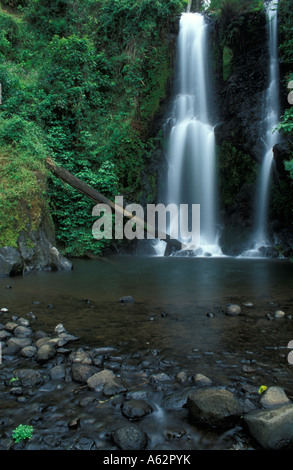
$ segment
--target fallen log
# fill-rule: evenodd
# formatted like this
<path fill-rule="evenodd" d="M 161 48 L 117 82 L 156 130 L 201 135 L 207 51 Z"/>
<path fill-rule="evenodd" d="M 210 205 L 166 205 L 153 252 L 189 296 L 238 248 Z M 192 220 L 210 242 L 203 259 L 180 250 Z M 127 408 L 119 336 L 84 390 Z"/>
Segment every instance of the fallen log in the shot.
<path fill-rule="evenodd" d="M 150 226 L 144 221 L 135 216 L 131 213 L 127 211 L 121 206 L 110 200 L 90 186 L 72 174 L 67 170 L 55 164 L 51 158 L 47 157 L 46 160 L 46 166 L 52 173 L 64 182 L 68 184 L 72 187 L 97 204 L 100 203 L 106 204 L 119 213 L 128 219 L 131 219 L 134 223 L 139 225 L 147 233 L 166 242 L 167 246 L 166 245 L 165 255 L 170 253 L 174 250 L 178 251 L 182 249 L 182 245 L 180 241 L 172 237 L 168 234 L 160 231 L 160 236 L 158 237 L 155 228 Z"/>

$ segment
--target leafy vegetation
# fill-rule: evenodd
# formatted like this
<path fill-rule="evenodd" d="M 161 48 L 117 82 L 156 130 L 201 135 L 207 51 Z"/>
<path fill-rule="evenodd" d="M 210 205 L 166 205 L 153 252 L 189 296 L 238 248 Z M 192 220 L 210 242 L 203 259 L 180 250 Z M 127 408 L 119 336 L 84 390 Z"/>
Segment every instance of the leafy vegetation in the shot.
<path fill-rule="evenodd" d="M 57 242 L 65 255 L 80 256 L 90 252 L 98 255 L 110 247 L 110 241 L 93 239 L 91 230 L 93 222 L 91 203 L 78 192 L 47 173 L 44 162 L 46 155 L 112 200 L 119 193 L 129 202 L 154 202 L 156 197 L 156 172 L 152 167 L 158 141 L 151 131 L 151 124 L 160 108 L 173 70 L 173 40 L 179 14 L 186 8 L 187 0 L 23 0 L 2 0 L 0 4 L 0 82 L 2 86 L 2 104 L 0 108 L 0 212 L 1 221 L 0 245 L 17 246 L 17 240 L 21 231 L 37 230 L 45 211 L 50 211 L 56 231 Z M 220 60 L 225 81 L 233 71 L 233 61 L 255 42 L 259 18 L 256 12 L 263 9 L 263 0 L 211 0 L 209 13 L 218 19 Z M 236 186 L 243 183 L 239 166 L 246 175 L 250 164 L 245 154 L 237 153 L 227 142 L 222 149 L 221 174 L 229 170 L 229 181 L 222 196 L 225 206 L 229 205 Z M 292 71 L 292 11 L 289 0 L 280 0 L 282 40 L 280 46 L 283 61 L 288 67 L 288 80 Z M 293 107 L 287 107 L 280 128 L 292 141 Z M 293 166 L 290 160 L 286 165 L 292 175 Z M 243 36 L 251 38 L 244 46 Z M 193 2 L 198 9 L 201 2 Z"/>
<path fill-rule="evenodd" d="M 281 0 L 279 4 L 280 30 L 280 44 L 279 48 L 281 61 L 285 64 L 286 69 L 286 73 L 283 86 L 284 94 L 288 95 L 290 90 L 288 87 L 289 82 L 293 80 L 293 26 L 292 28 L 293 20 L 293 12 L 291 4 L 285 0 Z M 283 205 L 278 207 L 284 207 L 290 210 L 292 216 L 293 206 L 292 197 L 289 192 L 292 191 L 293 169 L 293 106 L 287 102 L 289 107 L 284 112 L 279 125 L 278 129 L 286 138 L 288 149 L 288 153 L 292 157 L 283 163 L 291 179 L 291 186 L 286 190 L 287 199 L 282 201 Z"/>
<path fill-rule="evenodd" d="M 32 438 L 33 434 L 33 426 L 25 425 L 20 424 L 17 428 L 13 431 L 12 436 L 16 443 L 17 443 L 23 440 L 30 439 Z"/>
<path fill-rule="evenodd" d="M 292 26 L 293 22 L 293 11 L 289 3 L 284 0 L 280 2 L 279 10 L 280 22 L 280 44 L 279 48 L 281 61 L 286 65 L 287 72 L 284 81 L 285 94 L 289 94 L 290 89 L 287 88 L 290 81 L 293 81 L 293 30 Z M 288 103 L 288 107 L 285 111 L 279 126 L 280 131 L 287 135 L 293 146 L 293 106 Z"/>
<path fill-rule="evenodd" d="M 150 123 L 158 110 L 172 71 L 172 49 L 170 45 L 170 32 L 180 13 L 186 6 L 186 0 L 79 0 L 20 0 L 1 1 L 0 20 L 0 81 L 2 85 L 3 103 L 0 109 L 1 177 L 0 215 L 2 220 L 0 243 L 16 246 L 19 231 L 35 228 L 40 220 L 43 207 L 48 203 L 56 229 L 56 238 L 65 255 L 80 256 L 90 251 L 99 255 L 109 242 L 93 240 L 91 229 L 93 223 L 91 203 L 76 191 L 51 176 L 48 181 L 43 159 L 48 155 L 65 168 L 112 199 L 117 194 L 123 194 L 126 200 L 138 202 L 146 187 L 153 187 L 154 174 L 145 171 L 154 152 L 155 140 L 149 129 Z M 155 198 L 155 193 L 147 196 Z"/>
<path fill-rule="evenodd" d="M 264 5 L 262 0 L 258 0 L 247 2 L 247 0 L 211 0 L 210 6 L 208 10 L 211 15 L 215 17 L 216 27 L 216 37 L 214 41 L 219 50 L 217 62 L 222 65 L 222 72 L 223 80 L 226 81 L 233 71 L 233 64 L 239 55 L 249 52 L 249 49 L 254 47 L 257 40 L 257 35 L 262 22 L 262 15 L 258 14 L 264 11 Z"/>

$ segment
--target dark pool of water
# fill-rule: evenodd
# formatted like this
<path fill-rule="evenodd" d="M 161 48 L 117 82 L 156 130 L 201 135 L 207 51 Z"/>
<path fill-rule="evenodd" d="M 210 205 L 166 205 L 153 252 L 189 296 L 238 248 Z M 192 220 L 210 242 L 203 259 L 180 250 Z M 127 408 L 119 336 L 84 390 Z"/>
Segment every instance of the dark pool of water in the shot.
<path fill-rule="evenodd" d="M 30 311 L 35 315 L 34 330 L 40 329 L 50 333 L 58 323 L 63 323 L 69 333 L 76 335 L 80 338 L 78 345 L 117 347 L 118 353 L 130 356 L 138 352 L 145 354 L 152 352 L 174 374 L 183 370 L 191 374 L 199 372 L 211 378 L 218 384 L 228 385 L 236 382 L 249 383 L 255 385 L 280 385 L 293 397 L 293 371 L 287 360 L 289 341 L 293 339 L 293 298 L 293 264 L 285 260 L 214 258 L 171 258 L 114 256 L 104 260 L 74 260 L 74 270 L 70 272 L 48 272 L 32 273 L 23 277 L 0 279 L 0 307 L 8 307 L 10 315 L 26 316 Z M 229 317 L 222 312 L 227 303 L 238 303 L 243 310 L 239 317 Z M 158 434 L 163 435 L 157 422 L 164 428 L 164 420 L 158 411 L 156 422 L 150 424 L 154 436 Z M 120 305 L 118 298 L 131 294 L 135 302 L 130 305 Z M 280 319 L 267 319 L 279 308 L 287 315 Z M 175 424 L 178 419 L 177 414 L 168 418 L 168 425 Z M 254 306 L 248 307 L 243 305 L 250 301 Z"/>

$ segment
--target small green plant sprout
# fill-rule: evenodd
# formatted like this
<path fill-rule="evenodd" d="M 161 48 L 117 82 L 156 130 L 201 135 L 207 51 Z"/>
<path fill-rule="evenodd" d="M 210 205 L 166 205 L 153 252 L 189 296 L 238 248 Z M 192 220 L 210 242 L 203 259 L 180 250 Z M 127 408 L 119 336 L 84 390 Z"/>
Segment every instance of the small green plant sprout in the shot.
<path fill-rule="evenodd" d="M 32 437 L 33 433 L 33 426 L 25 425 L 20 424 L 12 433 L 12 436 L 16 443 L 26 439 L 30 439 Z"/>
<path fill-rule="evenodd" d="M 16 377 L 12 377 L 14 378 L 11 378 L 9 382 L 12 384 L 13 382 L 18 381 L 18 378 Z"/>
<path fill-rule="evenodd" d="M 267 389 L 267 388 L 268 387 L 263 385 L 259 388 L 258 393 L 261 394 Z"/>

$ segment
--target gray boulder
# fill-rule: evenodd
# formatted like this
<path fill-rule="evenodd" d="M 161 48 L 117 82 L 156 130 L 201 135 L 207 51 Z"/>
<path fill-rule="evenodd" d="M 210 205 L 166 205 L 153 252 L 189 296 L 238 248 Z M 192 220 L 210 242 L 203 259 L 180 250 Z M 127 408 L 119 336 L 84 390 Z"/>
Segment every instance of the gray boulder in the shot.
<path fill-rule="evenodd" d="M 14 376 L 18 379 L 19 379 L 22 385 L 23 386 L 32 387 L 40 385 L 44 383 L 44 379 L 40 372 L 36 370 L 32 369 L 18 369 L 14 371 Z"/>
<path fill-rule="evenodd" d="M 252 436 L 264 449 L 271 450 L 278 450 L 287 447 L 291 443 L 293 435 L 293 404 L 289 404 L 271 409 L 265 409 L 253 411 L 245 415 L 244 419 Z"/>
<path fill-rule="evenodd" d="M 134 303 L 134 300 L 132 296 L 128 295 L 126 296 L 122 296 L 124 297 L 119 298 L 119 303 L 126 304 L 130 303 Z"/>
<path fill-rule="evenodd" d="M 14 248 L 8 246 L 0 248 L 0 277 L 7 277 L 22 274 L 24 265 L 22 258 L 19 252 Z"/>
<path fill-rule="evenodd" d="M 200 387 L 189 395 L 187 400 L 187 404 L 191 417 L 195 422 L 212 427 L 228 427 L 235 424 L 234 423 L 239 419 L 242 414 L 243 410 L 238 400 L 233 393 L 225 389 L 221 389 L 210 387 Z"/>
<path fill-rule="evenodd" d="M 98 369 L 91 365 L 83 363 L 73 363 L 71 370 L 72 376 L 73 381 L 80 383 L 87 383 L 88 379 L 94 375 L 97 371 L 97 370 Z"/>
<path fill-rule="evenodd" d="M 241 307 L 239 305 L 233 304 L 229 304 L 226 306 L 226 310 L 225 313 L 230 316 L 236 316 L 240 315 L 241 311 Z"/>
<path fill-rule="evenodd" d="M 130 400 L 125 402 L 122 407 L 122 414 L 129 419 L 133 420 L 137 420 L 141 419 L 152 412 L 152 408 L 149 403 L 145 402 L 147 401 L 141 400 L 132 399 Z"/>
<path fill-rule="evenodd" d="M 104 369 L 103 371 L 98 372 L 93 375 L 87 380 L 87 384 L 90 390 L 94 390 L 97 392 L 102 391 L 105 396 L 109 396 L 114 395 L 126 390 L 126 389 L 116 376 L 111 370 Z"/>
<path fill-rule="evenodd" d="M 11 337 L 7 342 L 7 346 L 9 347 L 13 347 L 16 349 L 21 349 L 25 347 L 30 346 L 32 343 L 32 339 L 27 337 L 22 338 L 20 337 Z"/>
<path fill-rule="evenodd" d="M 35 346 L 27 346 L 23 348 L 22 348 L 20 352 L 21 356 L 29 358 L 31 358 L 36 355 L 37 349 Z"/>
<path fill-rule="evenodd" d="M 261 405 L 265 408 L 269 408 L 283 405 L 290 404 L 291 402 L 281 387 L 274 386 L 267 388 L 267 390 L 266 391 L 262 393 L 260 400 Z"/>
<path fill-rule="evenodd" d="M 147 434 L 137 425 L 133 424 L 129 424 L 120 428 L 116 430 L 112 433 L 112 439 L 115 445 L 121 450 L 142 450 L 147 446 L 148 440 Z"/>
<path fill-rule="evenodd" d="M 45 362 L 49 360 L 55 356 L 56 354 L 56 349 L 54 345 L 49 343 L 45 343 L 47 344 L 43 344 L 37 351 L 36 356 L 37 361 L 42 362 L 40 363 Z"/>
<path fill-rule="evenodd" d="M 168 410 L 179 410 L 183 408 L 186 405 L 188 397 L 192 391 L 193 389 L 189 387 L 182 390 L 179 390 L 166 395 L 165 396 L 162 401 L 163 407 Z"/>

